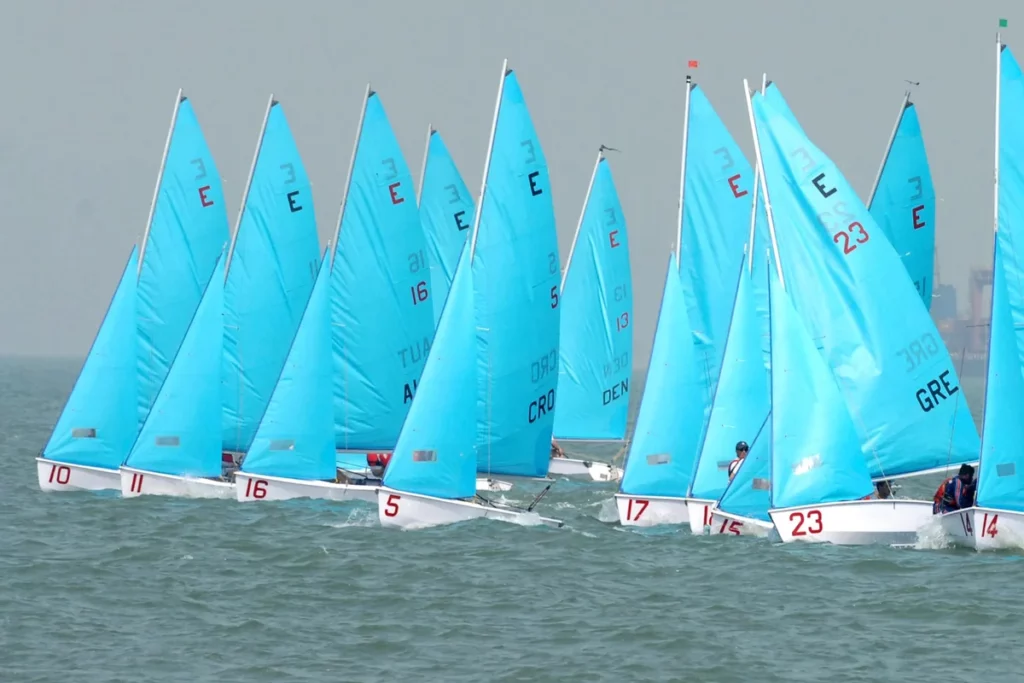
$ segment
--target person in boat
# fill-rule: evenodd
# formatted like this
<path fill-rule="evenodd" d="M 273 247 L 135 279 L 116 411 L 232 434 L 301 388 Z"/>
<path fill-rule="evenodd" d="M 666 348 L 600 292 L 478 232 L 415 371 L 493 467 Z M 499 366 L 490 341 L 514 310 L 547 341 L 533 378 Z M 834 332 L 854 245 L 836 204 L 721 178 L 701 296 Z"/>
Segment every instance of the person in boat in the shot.
<path fill-rule="evenodd" d="M 878 499 L 887 499 L 892 498 L 892 491 L 891 484 L 889 481 L 884 480 L 876 482 L 876 493 Z"/>
<path fill-rule="evenodd" d="M 367 464 L 370 470 L 371 475 L 378 479 L 382 479 L 386 468 L 391 458 L 392 453 L 367 453 Z"/>
<path fill-rule="evenodd" d="M 969 507 L 973 504 L 973 492 L 975 488 L 974 475 L 974 467 L 968 464 L 962 464 L 956 477 L 949 477 L 941 483 L 933 498 L 933 514 L 939 514 L 946 513 Z"/>
<path fill-rule="evenodd" d="M 735 459 L 730 462 L 728 466 L 728 477 L 730 482 L 733 480 L 740 466 L 749 452 L 749 445 L 744 441 L 739 441 L 736 445 L 735 449 L 736 455 Z"/>
<path fill-rule="evenodd" d="M 553 437 L 551 443 L 551 447 L 550 458 L 565 458 L 567 457 L 564 451 Z"/>

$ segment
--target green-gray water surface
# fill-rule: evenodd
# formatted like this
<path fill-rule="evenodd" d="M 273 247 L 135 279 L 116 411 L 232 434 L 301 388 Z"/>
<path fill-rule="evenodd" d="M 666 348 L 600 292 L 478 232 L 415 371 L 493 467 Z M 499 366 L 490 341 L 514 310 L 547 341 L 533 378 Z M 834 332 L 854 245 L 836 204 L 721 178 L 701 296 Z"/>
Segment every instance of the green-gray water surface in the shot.
<path fill-rule="evenodd" d="M 4 466 L 0 487 L 0 682 L 129 682 L 568 681 L 698 681 L 711 683 L 797 681 L 1024 681 L 1020 660 L 1024 570 L 1020 554 L 956 551 L 927 538 L 922 549 L 774 545 L 762 539 L 697 537 L 678 529 L 630 531 L 613 524 L 612 486 L 558 482 L 538 511 L 567 521 L 561 531 L 484 521 L 407 533 L 379 528 L 374 508 L 309 501 L 243 506 L 234 502 L 146 498 L 123 500 L 116 495 L 40 493 L 33 458 L 45 442 L 78 370 L 78 362 L 0 359 L 0 445 Z M 930 497 L 935 480 L 909 483 L 902 493 Z"/>

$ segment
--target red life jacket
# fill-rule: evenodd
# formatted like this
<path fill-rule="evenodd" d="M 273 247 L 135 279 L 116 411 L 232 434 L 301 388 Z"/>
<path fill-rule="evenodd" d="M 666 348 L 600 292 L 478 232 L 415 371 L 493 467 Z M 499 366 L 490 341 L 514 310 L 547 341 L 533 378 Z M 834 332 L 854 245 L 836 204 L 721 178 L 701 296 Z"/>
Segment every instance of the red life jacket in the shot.
<path fill-rule="evenodd" d="M 945 495 L 946 489 L 949 483 L 953 481 L 956 477 L 949 477 L 940 484 L 933 498 L 933 504 L 936 509 L 940 506 Z"/>
<path fill-rule="evenodd" d="M 389 462 L 392 455 L 391 453 L 368 453 L 366 457 L 368 466 L 375 467 L 385 468 Z"/>

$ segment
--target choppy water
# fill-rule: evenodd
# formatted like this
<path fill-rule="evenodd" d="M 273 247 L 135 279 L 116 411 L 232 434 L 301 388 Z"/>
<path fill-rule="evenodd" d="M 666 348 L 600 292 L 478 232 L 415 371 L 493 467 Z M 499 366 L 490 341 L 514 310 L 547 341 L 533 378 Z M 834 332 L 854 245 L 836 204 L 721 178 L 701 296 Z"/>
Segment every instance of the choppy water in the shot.
<path fill-rule="evenodd" d="M 0 360 L 0 445 L 5 475 L 0 481 L 0 682 L 134 682 L 565 681 L 700 681 L 708 683 L 798 681 L 1023 681 L 1020 654 L 1024 573 L 1023 554 L 773 545 L 761 539 L 696 537 L 674 530 L 626 531 L 613 524 L 612 487 L 559 482 L 539 510 L 566 520 L 567 529 L 529 528 L 491 521 L 413 532 L 380 529 L 373 508 L 308 502 L 241 506 L 233 502 L 43 493 L 36 488 L 34 462 L 78 370 L 75 362 Z M 929 496 L 935 485 L 930 479 L 904 492 Z"/>

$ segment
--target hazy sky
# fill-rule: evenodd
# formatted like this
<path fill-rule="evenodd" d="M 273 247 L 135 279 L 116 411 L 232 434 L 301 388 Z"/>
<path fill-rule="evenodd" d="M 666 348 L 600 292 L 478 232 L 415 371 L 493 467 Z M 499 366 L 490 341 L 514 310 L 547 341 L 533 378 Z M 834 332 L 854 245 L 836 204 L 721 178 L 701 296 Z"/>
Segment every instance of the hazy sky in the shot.
<path fill-rule="evenodd" d="M 609 156 L 630 230 L 635 299 L 636 364 L 646 365 L 676 218 L 685 66 L 688 59 L 701 60 L 695 77 L 751 160 L 752 146 L 741 86 L 743 77 L 759 82 L 763 70 L 778 84 L 810 137 L 836 161 L 863 197 L 870 188 L 908 79 L 922 82 L 915 92 L 938 197 L 938 237 L 941 280 L 957 285 L 960 310 L 966 312 L 968 270 L 991 259 L 995 36 L 999 16 L 1009 18 L 1008 42 L 1014 46 L 1015 2 L 937 3 L 930 0 L 865 0 L 855 3 L 797 1 L 589 1 L 576 0 L 351 2 L 343 0 L 273 2 L 16 0 L 5 4 L 0 40 L 5 106 L 0 109 L 0 353 L 85 356 L 130 250 L 144 228 L 176 91 L 181 86 L 191 98 L 224 180 L 233 225 L 269 92 L 281 99 L 311 178 L 322 242 L 333 233 L 366 81 L 379 92 L 414 175 L 419 173 L 427 123 L 438 126 L 474 194 L 479 187 L 502 58 L 517 70 L 550 166 L 564 263 L 599 143 L 623 150 Z"/>

